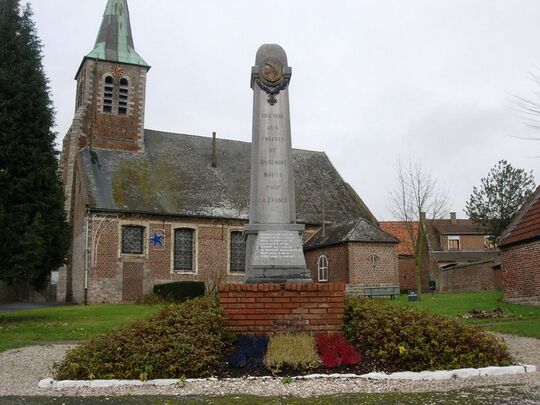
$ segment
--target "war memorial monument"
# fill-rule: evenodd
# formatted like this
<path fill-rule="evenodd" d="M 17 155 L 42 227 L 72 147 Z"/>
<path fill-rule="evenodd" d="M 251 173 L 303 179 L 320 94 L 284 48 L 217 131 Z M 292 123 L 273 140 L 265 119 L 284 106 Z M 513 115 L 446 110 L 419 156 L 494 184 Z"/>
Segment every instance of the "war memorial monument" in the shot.
<path fill-rule="evenodd" d="M 306 266 L 302 246 L 302 236 L 304 225 L 296 224 L 296 212 L 295 203 L 288 86 L 291 78 L 291 69 L 288 65 L 286 53 L 278 44 L 265 44 L 259 48 L 251 74 L 251 87 L 253 91 L 253 116 L 249 224 L 245 225 L 244 232 L 247 237 L 246 270 L 246 283 L 312 282 L 311 275 Z"/>
<path fill-rule="evenodd" d="M 219 291 L 220 304 L 232 330 L 239 333 L 276 333 L 285 331 L 338 332 L 342 324 L 344 308 L 345 283 L 314 283 L 305 261 L 302 242 L 304 225 L 296 223 L 296 217 L 288 87 L 291 79 L 291 69 L 288 65 L 287 56 L 283 48 L 275 44 L 265 44 L 259 48 L 251 74 L 251 87 L 253 91 L 253 130 L 252 134 L 249 223 L 243 228 L 246 239 L 246 278 L 244 284 L 222 284 Z"/>

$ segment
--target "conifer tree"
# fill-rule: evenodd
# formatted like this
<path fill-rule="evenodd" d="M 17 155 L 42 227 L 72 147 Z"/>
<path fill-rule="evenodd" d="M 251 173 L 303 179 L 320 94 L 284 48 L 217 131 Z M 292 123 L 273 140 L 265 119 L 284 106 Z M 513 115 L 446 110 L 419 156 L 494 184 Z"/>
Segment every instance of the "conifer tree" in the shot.
<path fill-rule="evenodd" d="M 64 197 L 58 175 L 58 158 L 54 146 L 55 134 L 52 130 L 54 123 L 54 114 L 47 82 L 41 60 L 41 44 L 36 32 L 30 7 L 21 8 L 19 0 L 0 0 L 0 279 L 14 285 L 28 282 L 35 288 L 43 287 L 51 271 L 64 264 L 69 244 L 69 232 L 64 209 Z"/>
<path fill-rule="evenodd" d="M 465 213 L 477 224 L 490 233 L 490 237 L 493 241 L 497 240 L 504 230 L 510 223 L 522 205 L 535 189 L 535 184 L 532 171 L 528 173 L 523 169 L 515 168 L 505 160 L 500 160 L 490 171 L 487 176 L 481 179 L 481 185 L 478 187 L 473 187 L 473 191 L 469 199 L 466 203 Z"/>

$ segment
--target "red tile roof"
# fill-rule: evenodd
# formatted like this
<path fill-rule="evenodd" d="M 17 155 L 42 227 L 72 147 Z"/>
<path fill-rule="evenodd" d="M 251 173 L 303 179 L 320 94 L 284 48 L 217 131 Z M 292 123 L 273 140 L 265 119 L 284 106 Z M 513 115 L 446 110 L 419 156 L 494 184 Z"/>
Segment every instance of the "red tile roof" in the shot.
<path fill-rule="evenodd" d="M 412 255 L 413 247 L 412 241 L 410 237 L 409 233 L 407 229 L 407 223 L 403 221 L 380 221 L 379 224 L 382 229 L 386 232 L 397 238 L 400 242 L 398 245 L 398 254 L 403 255 Z M 415 236 L 418 232 L 419 221 L 415 221 L 412 224 Z"/>
<path fill-rule="evenodd" d="M 540 237 L 540 185 L 527 201 L 523 205 L 516 215 L 514 219 L 503 233 L 499 241 L 499 245 L 500 247 L 521 242 L 523 242 Z"/>

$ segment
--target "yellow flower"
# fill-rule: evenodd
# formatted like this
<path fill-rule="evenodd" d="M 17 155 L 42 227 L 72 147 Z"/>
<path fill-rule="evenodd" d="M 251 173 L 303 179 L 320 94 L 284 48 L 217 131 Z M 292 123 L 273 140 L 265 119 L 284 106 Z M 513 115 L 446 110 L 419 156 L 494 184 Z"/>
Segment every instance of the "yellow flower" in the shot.
<path fill-rule="evenodd" d="M 406 354 L 407 349 L 403 346 L 401 345 L 399 346 L 398 347 L 400 356 L 401 354 L 402 356 L 405 352 Z"/>

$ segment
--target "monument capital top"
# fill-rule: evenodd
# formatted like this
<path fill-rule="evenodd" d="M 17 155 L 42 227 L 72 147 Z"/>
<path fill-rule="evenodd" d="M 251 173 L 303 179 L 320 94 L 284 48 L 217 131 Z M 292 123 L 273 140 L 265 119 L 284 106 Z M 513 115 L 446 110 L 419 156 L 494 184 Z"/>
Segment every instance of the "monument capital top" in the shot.
<path fill-rule="evenodd" d="M 274 59 L 279 61 L 283 67 L 288 66 L 287 55 L 284 49 L 280 45 L 276 44 L 264 44 L 259 47 L 256 56 L 255 65 L 259 66 L 269 59 Z"/>

